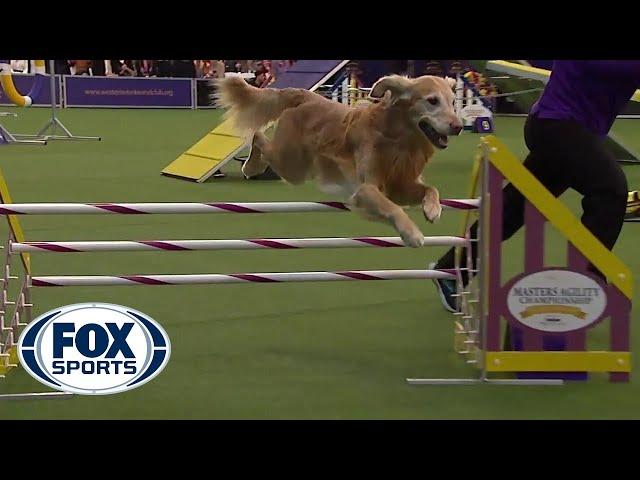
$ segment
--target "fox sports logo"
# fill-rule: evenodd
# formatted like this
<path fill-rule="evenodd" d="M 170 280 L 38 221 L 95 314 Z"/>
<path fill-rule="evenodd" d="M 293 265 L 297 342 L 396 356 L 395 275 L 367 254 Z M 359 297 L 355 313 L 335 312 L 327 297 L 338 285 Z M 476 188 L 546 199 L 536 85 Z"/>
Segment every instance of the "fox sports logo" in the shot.
<path fill-rule="evenodd" d="M 20 361 L 30 375 L 42 383 L 58 390 L 85 395 L 102 395 L 118 393 L 136 388 L 151 380 L 161 372 L 169 360 L 171 347 L 169 338 L 163 328 L 147 315 L 133 309 L 118 305 L 101 303 L 83 303 L 66 306 L 49 311 L 29 323 L 20 336 L 18 347 Z"/>

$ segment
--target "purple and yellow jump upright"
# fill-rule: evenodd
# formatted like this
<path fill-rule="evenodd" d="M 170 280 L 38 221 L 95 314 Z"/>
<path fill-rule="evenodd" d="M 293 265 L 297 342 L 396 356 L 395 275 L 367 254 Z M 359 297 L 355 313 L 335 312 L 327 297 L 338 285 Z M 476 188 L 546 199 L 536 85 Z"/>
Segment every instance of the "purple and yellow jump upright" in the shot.
<path fill-rule="evenodd" d="M 462 354 L 467 363 L 479 367 L 480 375 L 473 378 L 406 379 L 411 385 L 462 385 L 483 383 L 509 385 L 560 385 L 567 380 L 587 380 L 589 373 L 607 373 L 611 382 L 629 382 L 631 368 L 630 339 L 630 319 L 633 289 L 632 273 L 627 266 L 598 240 L 563 203 L 551 194 L 495 136 L 482 138 L 478 160 L 482 189 L 478 228 L 479 255 L 477 266 L 473 266 L 468 252 L 467 267 L 478 273 L 468 286 L 458 287 L 457 297 L 461 308 L 454 332 L 456 352 Z M 504 245 L 502 239 L 503 184 L 510 181 L 525 197 L 524 251 L 517 275 L 506 279 L 503 271 Z M 545 262 L 545 227 L 547 223 L 555 228 L 563 237 L 565 253 L 563 262 Z M 606 346 L 593 330 L 604 326 L 609 332 Z M 593 266 L 603 275 L 606 281 L 593 273 Z M 467 217 L 465 228 L 467 232 L 472 222 Z M 600 340 L 599 349 L 592 348 Z"/>
<path fill-rule="evenodd" d="M 628 381 L 631 369 L 630 346 L 630 317 L 633 288 L 632 274 L 628 267 L 596 238 L 563 203 L 556 198 L 494 137 L 486 137 L 484 147 L 488 160 L 489 228 L 485 228 L 487 246 L 484 272 L 487 283 L 488 304 L 485 343 L 485 369 L 489 372 L 517 372 L 519 378 L 554 378 L 568 380 L 585 380 L 589 372 L 607 372 L 611 381 Z M 524 256 L 521 273 L 503 282 L 502 274 L 502 186 L 506 178 L 525 196 Z M 565 261 L 559 266 L 545 264 L 545 223 L 552 225 L 565 239 Z M 608 349 L 590 350 L 587 346 L 591 329 L 608 320 Z M 501 327 L 508 326 L 510 333 L 509 345 L 501 346 Z M 606 282 L 589 270 L 590 264 L 602 273 Z"/>

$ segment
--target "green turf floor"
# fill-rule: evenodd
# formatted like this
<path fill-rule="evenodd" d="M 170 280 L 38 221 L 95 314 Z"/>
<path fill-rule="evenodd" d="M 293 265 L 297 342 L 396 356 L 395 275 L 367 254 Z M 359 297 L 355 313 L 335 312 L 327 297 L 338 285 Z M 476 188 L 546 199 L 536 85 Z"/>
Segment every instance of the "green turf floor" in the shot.
<path fill-rule="evenodd" d="M 604 376 L 562 387 L 412 387 L 405 384 L 405 377 L 467 376 L 473 374 L 452 352 L 452 318 L 442 310 L 430 281 L 336 283 L 157 287 L 90 287 L 35 290 L 35 314 L 66 304 L 90 301 L 113 302 L 136 308 L 152 316 L 165 327 L 172 341 L 172 358 L 164 371 L 152 381 L 133 391 L 105 397 L 75 397 L 69 400 L 0 402 L 0 418 L 88 418 L 111 419 L 154 418 L 272 419 L 463 418 L 640 418 L 640 380 L 637 372 L 630 384 L 609 384 Z M 16 202 L 292 201 L 332 199 L 310 185 L 291 187 L 276 181 L 243 181 L 236 163 L 227 169 L 228 177 L 197 184 L 160 176 L 161 169 L 216 125 L 220 115 L 216 111 L 108 110 L 69 109 L 61 112 L 62 121 L 77 135 L 102 135 L 103 142 L 53 142 L 46 146 L 0 146 L 0 163 Z M 224 238 L 395 235 L 389 227 L 364 221 L 349 213 L 317 214 L 20 217 L 29 240 L 208 239 Z M 352 249 L 281 251 L 100 253 L 61 255 L 33 255 L 34 270 L 38 275 L 75 274 L 198 273 L 354 269 L 421 268 L 445 250 L 440 247 L 421 249 Z M 447 197 L 466 197 L 470 169 L 478 136 L 470 134 L 454 139 L 448 150 L 438 153 L 424 175 Z M 626 224 L 616 251 L 637 275 L 640 271 L 640 257 L 637 252 L 640 224 Z M 521 118 L 498 118 L 495 133 L 521 158 L 525 153 Z M 47 109 L 22 110 L 18 119 L 0 119 L 14 133 L 34 133 L 47 120 Z M 44 387 L 19 368 L 0 381 L 0 392 L 44 391 Z M 458 233 L 461 215 L 447 210 L 438 225 L 427 225 L 418 212 L 411 213 L 427 236 Z M 614 130 L 630 147 L 640 151 L 640 122 L 621 119 Z M 521 234 L 509 241 L 506 270 L 515 273 L 522 263 Z M 640 189 L 640 166 L 624 166 L 631 186 Z M 577 212 L 580 200 L 571 193 L 562 198 Z M 558 244 L 550 247 L 548 259 L 562 259 Z M 634 344 L 640 341 L 638 329 L 633 328 Z"/>

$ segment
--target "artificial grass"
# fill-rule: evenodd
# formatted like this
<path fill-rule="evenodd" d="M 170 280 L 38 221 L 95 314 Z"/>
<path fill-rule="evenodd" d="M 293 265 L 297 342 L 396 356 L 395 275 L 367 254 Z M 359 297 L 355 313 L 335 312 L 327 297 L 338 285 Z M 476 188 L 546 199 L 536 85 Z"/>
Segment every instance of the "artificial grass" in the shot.
<path fill-rule="evenodd" d="M 270 419 L 457 418 L 639 418 L 637 373 L 629 384 L 609 384 L 603 374 L 588 382 L 556 387 L 410 387 L 404 377 L 468 376 L 474 374 L 452 351 L 452 318 L 441 307 L 430 281 L 396 281 L 266 285 L 223 285 L 163 287 L 95 287 L 40 289 L 34 291 L 35 314 L 66 304 L 90 301 L 116 302 L 148 313 L 165 327 L 172 341 L 172 356 L 166 369 L 154 380 L 131 392 L 101 397 L 75 397 L 69 400 L 2 402 L 0 419 L 37 418 L 86 418 L 109 419 L 156 418 Z M 103 142 L 52 142 L 47 146 L 0 146 L 0 161 L 15 202 L 269 201 L 332 200 L 310 184 L 295 188 L 276 181 L 244 181 L 235 163 L 226 170 L 228 177 L 198 184 L 160 176 L 161 169 L 218 123 L 219 111 L 66 109 L 59 116 L 74 133 L 103 136 Z M 224 238 L 395 235 L 388 226 L 362 220 L 350 213 L 319 213 L 311 214 L 103 216 L 21 216 L 28 240 L 209 239 Z M 422 268 L 445 251 L 443 247 L 419 249 L 347 249 L 286 251 L 144 252 L 32 255 L 34 270 L 38 275 L 77 274 L 195 273 L 407 268 Z M 459 137 L 428 166 L 424 177 L 439 188 L 443 197 L 466 198 L 471 165 L 478 136 L 470 134 Z M 496 133 L 518 156 L 525 156 L 521 118 L 497 118 Z M 18 119 L 2 118 L 2 123 L 16 133 L 34 133 L 47 120 L 47 109 L 20 110 Z M 615 252 L 636 272 L 640 272 L 640 258 L 635 254 L 638 224 L 626 224 Z M 459 213 L 447 211 L 437 225 L 426 224 L 418 211 L 411 213 L 426 235 L 457 234 L 461 221 Z M 46 390 L 19 368 L 0 381 L 0 393 Z M 630 147 L 640 151 L 637 120 L 619 120 L 613 130 Z M 523 259 L 520 233 L 506 245 L 506 272 L 516 273 Z M 624 166 L 631 187 L 640 188 L 640 166 Z M 553 241 L 547 258 L 562 259 L 561 243 Z M 577 212 L 580 199 L 573 193 L 562 198 Z M 633 329 L 632 345 L 640 340 L 637 329 Z"/>

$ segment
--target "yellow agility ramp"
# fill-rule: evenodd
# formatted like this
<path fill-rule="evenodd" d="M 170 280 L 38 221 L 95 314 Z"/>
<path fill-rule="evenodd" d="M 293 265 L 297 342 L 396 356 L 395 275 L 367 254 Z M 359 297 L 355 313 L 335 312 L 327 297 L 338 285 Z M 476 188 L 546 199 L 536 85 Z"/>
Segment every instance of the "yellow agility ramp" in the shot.
<path fill-rule="evenodd" d="M 223 122 L 162 170 L 162 174 L 176 178 L 194 181 L 200 183 L 205 181 L 241 152 L 248 145 L 233 131 L 230 121 Z M 301 88 L 314 91 L 348 65 L 349 60 L 299 60 L 285 71 L 280 73 L 275 81 L 269 88 Z"/>
<path fill-rule="evenodd" d="M 236 135 L 233 131 L 230 120 L 225 120 L 161 171 L 162 174 L 202 183 L 221 168 L 245 147 L 245 143 L 242 137 Z"/>

